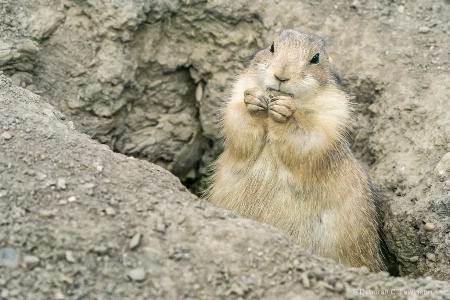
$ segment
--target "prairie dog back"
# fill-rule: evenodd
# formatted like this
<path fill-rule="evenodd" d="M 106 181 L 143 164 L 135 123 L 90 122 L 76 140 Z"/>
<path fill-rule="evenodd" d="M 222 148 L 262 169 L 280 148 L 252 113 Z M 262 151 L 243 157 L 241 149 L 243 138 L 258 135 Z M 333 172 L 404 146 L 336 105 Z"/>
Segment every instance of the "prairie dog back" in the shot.
<path fill-rule="evenodd" d="M 285 30 L 274 39 L 273 44 L 257 53 L 247 69 L 238 76 L 223 113 L 223 132 L 225 139 L 225 150 L 214 165 L 215 171 L 206 198 L 211 202 L 249 218 L 275 226 L 290 234 L 301 246 L 315 254 L 332 258 L 348 266 L 366 266 L 375 271 L 382 269 L 377 218 L 373 195 L 367 176 L 351 152 L 346 137 L 352 111 L 348 95 L 340 88 L 326 51 L 324 41 L 319 37 L 290 30 Z"/>

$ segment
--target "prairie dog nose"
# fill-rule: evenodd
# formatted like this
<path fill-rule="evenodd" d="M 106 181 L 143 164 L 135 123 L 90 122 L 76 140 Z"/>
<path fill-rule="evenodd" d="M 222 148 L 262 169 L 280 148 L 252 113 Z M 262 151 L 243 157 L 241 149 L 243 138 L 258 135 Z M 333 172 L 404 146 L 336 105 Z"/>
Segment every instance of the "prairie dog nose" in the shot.
<path fill-rule="evenodd" d="M 292 71 L 290 67 L 286 65 L 284 65 L 280 68 L 278 68 L 274 70 L 274 77 L 280 82 L 285 82 L 291 79 Z"/>
<path fill-rule="evenodd" d="M 290 78 L 284 74 L 274 74 L 275 78 L 279 81 L 281 82 L 285 82 L 289 80 L 290 80 Z"/>

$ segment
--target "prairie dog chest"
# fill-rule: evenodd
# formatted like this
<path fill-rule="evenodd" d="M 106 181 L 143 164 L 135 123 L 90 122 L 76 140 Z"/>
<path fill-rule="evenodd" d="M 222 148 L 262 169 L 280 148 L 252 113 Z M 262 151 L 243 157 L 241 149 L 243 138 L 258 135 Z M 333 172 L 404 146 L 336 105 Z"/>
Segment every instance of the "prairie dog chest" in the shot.
<path fill-rule="evenodd" d="M 266 182 L 271 182 L 271 184 L 276 184 L 278 188 L 292 183 L 294 180 L 293 176 L 291 172 L 285 164 L 281 162 L 274 148 L 270 143 L 266 142 L 260 153 L 254 161 L 248 161 L 246 162 L 248 170 L 248 176 L 250 180 L 256 180 Z"/>

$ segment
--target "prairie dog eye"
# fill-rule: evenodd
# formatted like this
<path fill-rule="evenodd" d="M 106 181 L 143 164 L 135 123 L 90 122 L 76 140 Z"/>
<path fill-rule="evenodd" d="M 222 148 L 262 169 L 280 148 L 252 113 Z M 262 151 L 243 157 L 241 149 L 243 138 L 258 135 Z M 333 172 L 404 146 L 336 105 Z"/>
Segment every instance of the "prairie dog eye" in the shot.
<path fill-rule="evenodd" d="M 317 55 L 316 53 L 310 61 L 311 64 L 318 64 L 319 62 L 319 53 L 317 53 Z"/>
<path fill-rule="evenodd" d="M 274 42 L 273 42 L 270 48 L 270 52 L 273 53 L 274 53 Z"/>

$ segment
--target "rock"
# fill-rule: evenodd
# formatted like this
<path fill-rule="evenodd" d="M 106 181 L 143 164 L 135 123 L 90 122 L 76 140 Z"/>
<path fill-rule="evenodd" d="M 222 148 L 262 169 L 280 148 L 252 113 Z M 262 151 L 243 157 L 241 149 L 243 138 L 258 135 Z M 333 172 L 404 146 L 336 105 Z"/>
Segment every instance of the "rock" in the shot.
<path fill-rule="evenodd" d="M 141 240 L 141 236 L 143 236 L 139 233 L 136 233 L 132 238 L 130 241 L 129 246 L 130 250 L 132 250 L 136 249 L 139 245 Z"/>
<path fill-rule="evenodd" d="M 21 257 L 20 252 L 21 251 L 15 250 L 17 249 L 6 247 L 8 248 L 4 248 L 0 249 L 0 266 L 6 267 L 9 268 L 17 268 L 19 265 Z"/>
<path fill-rule="evenodd" d="M 40 260 L 39 257 L 30 255 L 26 255 L 28 256 L 24 256 L 23 261 L 28 268 L 33 268 L 39 265 Z"/>
<path fill-rule="evenodd" d="M 435 168 L 435 172 L 441 176 L 447 174 L 445 173 L 449 174 L 450 172 L 450 152 L 449 152 L 444 155 L 443 156 L 437 164 Z"/>
<path fill-rule="evenodd" d="M 100 255 L 105 255 L 107 254 L 109 250 L 108 247 L 107 247 L 103 245 L 99 245 L 101 246 L 97 246 L 93 248 L 93 251 L 96 253 Z"/>
<path fill-rule="evenodd" d="M 361 7 L 361 3 L 359 1 L 355 0 L 351 2 L 350 7 L 357 9 L 359 9 Z"/>
<path fill-rule="evenodd" d="M 58 291 L 60 290 L 56 291 L 54 298 L 56 300 L 64 300 L 65 298 L 64 294 L 60 291 Z"/>
<path fill-rule="evenodd" d="M 76 201 L 78 199 L 74 196 L 70 196 L 68 199 L 68 203 L 69 201 L 71 203 Z"/>
<path fill-rule="evenodd" d="M 65 190 L 66 188 L 66 180 L 63 178 L 59 178 L 57 179 L 56 188 L 60 190 Z"/>
<path fill-rule="evenodd" d="M 424 224 L 424 229 L 429 232 L 434 231 L 436 227 L 435 224 L 431 223 L 428 223 Z"/>
<path fill-rule="evenodd" d="M 345 287 L 341 282 L 337 282 L 335 285 L 334 290 L 339 293 L 345 290 Z"/>
<path fill-rule="evenodd" d="M 65 257 L 67 261 L 71 263 L 75 263 L 76 261 L 76 260 L 74 256 L 72 251 L 66 251 L 65 253 Z"/>
<path fill-rule="evenodd" d="M 110 216 L 114 216 L 116 215 L 116 211 L 113 207 L 109 206 L 108 205 L 105 209 L 105 213 Z"/>
<path fill-rule="evenodd" d="M 28 29 L 33 36 L 38 40 L 47 38 L 59 27 L 62 22 L 64 18 L 64 14 L 60 12 L 52 10 L 46 7 L 43 7 L 33 15 L 30 19 L 28 25 Z"/>
<path fill-rule="evenodd" d="M 144 281 L 146 277 L 146 273 L 144 269 L 142 268 L 137 268 L 130 270 L 127 274 L 128 278 L 133 281 L 140 282 Z"/>
<path fill-rule="evenodd" d="M 418 33 L 419 33 L 423 34 L 428 33 L 430 32 L 430 28 L 426 26 L 421 26 L 420 28 L 419 26 Z"/>
<path fill-rule="evenodd" d="M 0 135 L 3 139 L 8 140 L 12 138 L 12 135 L 7 131 L 4 132 Z"/>
<path fill-rule="evenodd" d="M 56 212 L 56 210 L 40 209 L 38 212 L 39 216 L 45 218 L 51 218 L 55 216 Z"/>
<path fill-rule="evenodd" d="M 409 258 L 409 261 L 414 263 L 418 261 L 419 259 L 419 257 L 417 256 L 413 256 Z"/>
<path fill-rule="evenodd" d="M 434 253 L 427 253 L 426 256 L 427 260 L 434 262 L 436 261 L 436 257 Z"/>
<path fill-rule="evenodd" d="M 201 83 L 198 83 L 195 91 L 195 98 L 197 102 L 200 102 L 202 100 L 203 96 L 203 88 Z"/>

